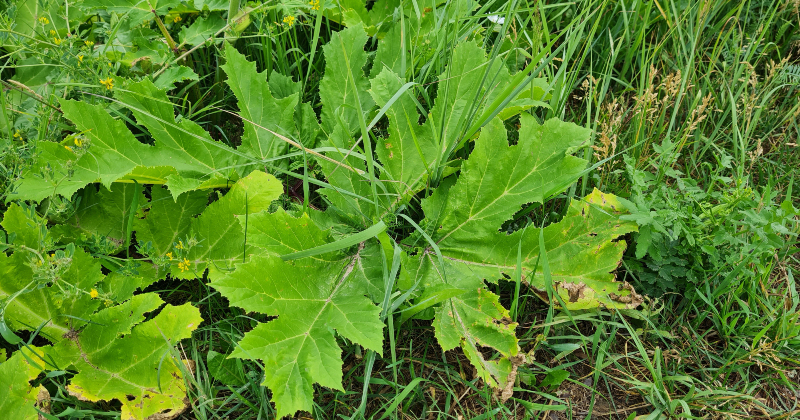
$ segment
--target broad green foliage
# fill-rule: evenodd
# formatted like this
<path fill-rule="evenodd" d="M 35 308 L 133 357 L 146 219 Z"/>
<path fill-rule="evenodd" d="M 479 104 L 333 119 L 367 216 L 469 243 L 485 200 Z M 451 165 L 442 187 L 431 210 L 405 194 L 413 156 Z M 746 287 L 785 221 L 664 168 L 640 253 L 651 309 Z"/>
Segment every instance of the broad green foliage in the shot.
<path fill-rule="evenodd" d="M 57 144 L 43 142 L 38 161 L 23 174 L 12 199 L 42 200 L 75 195 L 82 200 L 51 228 L 29 207 L 11 204 L 1 224 L 10 235 L 12 253 L 0 255 L 0 274 L 15 280 L 0 283 L 6 324 L 14 330 L 40 331 L 54 345 L 49 352 L 59 368 L 77 372 L 67 389 L 88 400 L 119 399 L 123 406 L 122 419 L 143 419 L 153 413 L 181 411 L 185 392 L 180 359 L 169 355 L 173 344 L 189 336 L 202 320 L 191 304 L 165 307 L 150 317 L 163 303 L 156 294 L 135 292 L 168 275 L 174 279 L 203 278 L 233 305 L 274 318 L 247 331 L 227 361 L 216 355 L 211 374 L 239 384 L 234 359 L 259 359 L 279 417 L 313 409 L 314 383 L 342 391 L 342 350 L 336 336 L 382 355 L 385 318 L 432 317 L 437 339 L 444 350 L 461 348 L 485 383 L 510 395 L 516 368 L 529 361 L 518 345 L 515 321 L 487 284 L 517 276 L 540 297 L 572 309 L 637 307 L 642 297 L 613 277 L 626 243 L 615 240 L 637 227 L 619 218 L 628 211 L 616 197 L 598 192 L 571 201 L 563 219 L 542 228 L 531 226 L 509 234 L 500 228 L 530 203 L 542 203 L 564 191 L 582 175 L 588 163 L 572 154 L 588 145 L 590 130 L 554 119 L 542 122 L 520 111 L 542 105 L 550 87 L 539 78 L 522 87 L 523 74 L 512 75 L 500 60 L 490 60 L 478 42 L 464 41 L 455 46 L 441 74 L 427 114 L 420 116 L 417 89 L 402 73 L 410 64 L 398 25 L 387 29 L 370 68 L 366 50 L 368 33 L 360 21 L 335 34 L 323 48 L 326 66 L 319 88 L 320 118 L 309 103 L 301 103 L 301 85 L 273 71 L 269 77 L 229 44 L 224 47 L 224 70 L 245 124 L 240 146 L 233 148 L 216 141 L 194 121 L 177 117 L 164 89 L 191 74 L 179 68 L 154 82 L 117 80 L 116 100 L 150 136 L 144 143 L 100 105 L 62 99 L 61 106 L 78 133 Z M 316 193 L 325 201 L 325 211 L 271 210 L 284 190 L 282 183 L 262 169 L 287 172 L 288 157 L 304 155 L 325 177 Z M 123 266 L 105 264 L 113 272 L 106 277 L 92 254 L 120 254 L 131 240 L 136 251 L 150 261 L 127 261 Z M 379 109 L 385 112 L 385 137 L 372 138 L 368 125 Z M 412 215 L 422 216 L 413 233 L 394 228 Z M 518 139 L 510 143 L 505 121 L 519 122 Z"/>
<path fill-rule="evenodd" d="M 3 391 L 0 395 L 0 411 L 6 419 L 23 420 L 35 420 L 39 418 L 34 406 L 38 393 L 42 391 L 45 387 L 32 388 L 29 381 L 35 379 L 42 370 L 41 366 L 37 366 L 30 358 L 30 354 L 24 354 L 21 350 L 7 360 L 0 363 L 0 387 Z"/>
<path fill-rule="evenodd" d="M 72 395 L 92 401 L 116 399 L 122 402 L 122 419 L 142 419 L 165 410 L 180 412 L 184 409 L 185 387 L 179 360 L 169 357 L 170 348 L 178 341 L 189 337 L 191 333 L 202 321 L 198 310 L 188 303 L 181 306 L 167 306 L 153 319 L 143 322 L 144 314 L 155 310 L 164 303 L 155 293 L 140 294 L 125 303 L 101 311 L 90 317 L 91 323 L 74 339 L 63 340 L 52 349 L 56 362 L 63 366 L 73 365 L 79 373 L 72 379 L 68 389 Z"/>
<path fill-rule="evenodd" d="M 186 274 L 173 267 L 172 275 L 183 278 L 191 278 L 202 275 L 203 271 L 207 268 L 214 273 L 232 268 L 233 263 L 242 259 L 244 255 L 245 235 L 236 217 L 257 213 L 268 209 L 272 201 L 278 198 L 282 192 L 282 186 L 275 178 L 262 172 L 256 171 L 241 180 L 224 196 L 207 207 L 199 217 L 192 221 L 191 231 L 195 235 L 180 247 L 176 255 L 184 254 L 190 263 Z M 167 230 L 166 226 L 162 225 L 156 229 Z"/>
<path fill-rule="evenodd" d="M 257 73 L 255 64 L 246 60 L 244 56 L 231 47 L 227 45 L 226 52 L 227 63 L 222 67 L 228 76 L 227 82 L 239 100 L 240 117 L 247 122 L 244 128 L 245 132 L 242 139 L 243 146 L 238 149 L 262 160 L 281 157 L 289 152 L 289 143 L 275 136 L 276 134 L 286 137 L 295 137 L 294 129 L 294 117 L 299 94 L 297 91 L 291 92 L 285 92 L 294 90 L 292 86 L 285 90 L 282 85 L 273 87 L 261 82 L 267 78 L 265 73 Z M 281 90 L 282 98 L 274 98 L 270 90 Z"/>
<path fill-rule="evenodd" d="M 61 249 L 55 250 L 43 221 L 29 208 L 12 204 L 4 215 L 2 225 L 7 232 L 12 232 L 10 246 L 15 251 L 10 255 L 0 252 L 0 298 L 3 304 L 1 321 L 13 331 L 34 331 L 55 345 L 45 350 L 46 355 L 27 354 L 29 359 L 22 359 L 22 352 L 18 352 L 8 361 L 0 365 L 0 381 L 17 381 L 23 377 L 30 379 L 43 370 L 68 370 L 77 372 L 67 388 L 75 395 L 92 401 L 117 399 L 123 403 L 122 419 L 142 419 L 165 410 L 179 412 L 184 409 L 185 388 L 182 371 L 170 353 L 170 349 L 178 340 L 189 337 L 202 321 L 197 309 L 188 304 L 178 307 L 167 305 L 154 318 L 142 323 L 145 314 L 158 310 L 164 302 L 155 294 L 141 294 L 118 304 L 111 294 L 98 292 L 108 280 L 102 273 L 100 261 L 72 243 Z M 25 418 L 33 409 L 33 402 L 19 385 L 10 385 L 13 391 L 2 404 L 11 404 L 20 413 L 10 419 Z M 38 363 L 35 371 L 23 364 Z"/>
<path fill-rule="evenodd" d="M 357 256 L 331 263 L 308 258 L 297 262 L 283 262 L 279 256 L 256 256 L 247 263 L 238 266 L 235 272 L 212 283 L 215 288 L 230 299 L 232 305 L 239 306 L 246 310 L 277 316 L 276 320 L 258 326 L 243 338 L 233 357 L 263 359 L 266 373 L 265 384 L 271 389 L 279 417 L 300 410 L 310 411 L 313 406 L 313 386 L 315 382 L 328 387 L 342 390 L 342 365 L 341 352 L 332 331 L 367 348 L 382 352 L 383 325 L 379 318 L 380 309 L 365 295 L 365 290 L 349 290 L 343 285 L 353 282 L 355 277 L 353 269 Z"/>
<path fill-rule="evenodd" d="M 456 47 L 431 113 L 422 126 L 409 93 L 390 100 L 403 84 L 402 78 L 386 67 L 366 85 L 362 64 L 363 29 L 358 26 L 339 32 L 325 48 L 327 66 L 320 93 L 323 105 L 322 126 L 329 132 L 327 156 L 340 164 L 319 159 L 330 186 L 320 191 L 330 200 L 328 212 L 294 216 L 282 211 L 239 217 L 242 228 L 247 228 L 250 259 L 211 284 L 238 307 L 278 317 L 246 334 L 233 356 L 262 360 L 268 373 L 264 383 L 272 390 L 279 416 L 312 409 L 313 382 L 341 390 L 341 351 L 333 340 L 333 332 L 378 352 L 383 324 L 379 315 L 386 268 L 392 264 L 381 242 L 371 238 L 360 245 L 290 261 L 279 257 L 333 243 L 335 231 L 363 231 L 375 218 L 398 212 L 410 198 L 436 178 L 441 185 L 422 203 L 426 218 L 421 222 L 436 245 L 436 250 L 419 235 L 401 255 L 399 291 L 414 290 L 403 319 L 434 305 L 436 335 L 445 350 L 461 347 L 484 380 L 492 386 L 505 387 L 515 368 L 526 361 L 517 344 L 514 323 L 496 295 L 486 290 L 485 283 L 513 275 L 521 242 L 523 280 L 547 299 L 541 264 L 539 241 L 544 240 L 553 288 L 567 306 L 577 309 L 599 306 L 630 308 L 641 302 L 628 286 L 615 284 L 612 272 L 619 262 L 625 244 L 612 241 L 637 227 L 617 219 L 626 209 L 612 196 L 597 192 L 572 204 L 565 219 L 544 229 L 531 228 L 509 235 L 497 230 L 525 204 L 544 201 L 567 188 L 582 174 L 587 162 L 570 154 L 588 143 L 589 130 L 553 119 L 540 124 L 530 116 L 522 115 L 519 145 L 509 146 L 501 119 L 497 118 L 484 127 L 459 176 L 444 177 L 450 154 L 465 143 L 458 137 L 466 130 L 469 113 L 481 113 L 487 101 L 474 102 L 474 98 L 496 96 L 496 91 L 482 84 L 483 70 L 497 73 L 498 87 L 511 82 L 506 67 L 491 65 L 476 44 L 466 43 Z M 363 99 L 368 94 L 379 107 L 388 104 L 389 136 L 378 141 L 376 152 L 382 166 L 377 196 L 372 192 L 363 149 L 352 138 L 375 105 Z M 493 348 L 501 357 L 487 360 L 484 349 Z"/>
<path fill-rule="evenodd" d="M 365 2 L 356 0 L 339 0 L 336 7 L 326 9 L 326 16 L 330 19 L 349 27 L 362 25 L 370 36 L 376 35 L 381 36 L 386 32 L 386 28 L 392 24 L 392 19 L 397 12 L 405 14 L 407 19 L 412 19 L 432 21 L 437 13 L 441 14 L 444 10 L 444 0 L 422 0 L 411 3 L 397 0 L 379 0 L 373 3 L 368 11 Z M 468 2 L 453 2 L 456 8 L 464 8 Z"/>
<path fill-rule="evenodd" d="M 361 118 L 375 106 L 367 91 L 369 82 L 364 73 L 363 68 L 367 60 L 367 55 L 363 48 L 368 39 L 367 34 L 359 27 L 352 29 L 341 31 L 333 35 L 330 42 L 323 46 L 326 60 L 326 67 L 325 74 L 320 84 L 320 98 L 323 105 L 321 116 L 322 126 L 329 134 L 337 127 L 344 129 L 346 134 L 350 134 L 359 129 Z"/>

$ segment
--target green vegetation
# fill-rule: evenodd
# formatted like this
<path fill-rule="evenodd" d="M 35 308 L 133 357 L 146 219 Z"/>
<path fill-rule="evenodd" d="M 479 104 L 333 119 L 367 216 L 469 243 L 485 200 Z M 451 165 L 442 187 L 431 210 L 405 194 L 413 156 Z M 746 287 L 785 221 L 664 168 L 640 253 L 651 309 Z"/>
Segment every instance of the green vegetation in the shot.
<path fill-rule="evenodd" d="M 800 415 L 800 296 L 795 279 L 799 267 L 800 202 L 795 198 L 800 164 L 800 4 L 796 1 L 457 1 L 241 1 L 3 0 L 1 17 L 0 169 L 0 412 L 11 419 L 267 419 L 272 418 L 383 419 L 684 418 L 793 418 Z"/>

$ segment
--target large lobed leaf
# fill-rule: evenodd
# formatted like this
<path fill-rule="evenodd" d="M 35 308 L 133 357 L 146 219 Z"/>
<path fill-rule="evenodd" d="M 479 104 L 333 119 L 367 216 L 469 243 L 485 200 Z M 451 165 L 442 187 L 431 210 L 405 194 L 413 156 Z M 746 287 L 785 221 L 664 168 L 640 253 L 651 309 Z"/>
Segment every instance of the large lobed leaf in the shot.
<path fill-rule="evenodd" d="M 185 191 L 200 188 L 226 187 L 231 178 L 236 180 L 237 174 L 230 168 L 244 158 L 225 145 L 215 141 L 197 124 L 187 119 L 176 121 L 173 108 L 164 91 L 146 79 L 119 91 L 118 96 L 121 102 L 130 109 L 139 122 L 149 130 L 155 141 L 155 145 L 147 145 L 137 140 L 123 122 L 110 116 L 103 107 L 82 101 L 60 100 L 65 116 L 75 123 L 81 137 L 69 138 L 60 144 L 45 142 L 40 143 L 37 164 L 25 171 L 9 199 L 31 200 L 38 201 L 53 195 L 69 196 L 90 183 L 101 182 L 107 189 L 115 182 L 138 182 L 142 184 L 167 184 L 175 198 Z"/>
<path fill-rule="evenodd" d="M 91 141 L 87 151 L 79 155 L 58 144 L 45 145 L 40 153 L 54 164 L 29 169 L 20 185 L 18 197 L 38 199 L 55 194 L 69 195 L 92 182 L 103 182 L 105 190 L 86 189 L 88 203 L 109 202 L 78 213 L 70 231 L 59 232 L 62 238 L 76 239 L 85 227 L 78 217 L 108 228 L 117 239 L 127 232 L 119 220 L 104 220 L 103 209 L 130 212 L 130 191 L 110 184 L 124 180 L 167 185 L 169 192 L 155 185 L 133 228 L 141 245 L 149 241 L 157 258 L 175 256 L 170 273 L 177 278 L 199 277 L 207 269 L 212 285 L 235 306 L 274 317 L 245 334 L 232 357 L 262 360 L 266 371 L 264 384 L 270 388 L 279 416 L 313 410 L 313 384 L 342 390 L 342 358 L 336 335 L 381 353 L 383 326 L 379 304 L 384 302 L 393 240 L 385 234 L 346 248 L 330 245 L 337 239 L 401 212 L 424 187 L 436 186 L 422 202 L 424 235 L 415 232 L 401 256 L 400 278 L 394 291 L 412 295 L 400 318 L 401 322 L 433 306 L 435 335 L 445 351 L 461 347 L 482 380 L 510 395 L 516 368 L 527 361 L 516 340 L 516 322 L 485 284 L 514 276 L 519 266 L 521 278 L 541 297 L 575 310 L 603 306 L 623 308 L 636 307 L 642 299 L 628 285 L 615 283 L 613 274 L 626 244 L 616 238 L 637 228 L 618 218 L 627 211 L 615 197 L 595 191 L 585 198 L 571 201 L 563 219 L 543 228 L 529 227 L 508 235 L 499 229 L 528 203 L 544 203 L 580 178 L 588 163 L 571 153 L 588 145 L 589 130 L 553 119 L 541 123 L 527 113 L 520 116 L 519 141 L 509 146 L 503 121 L 532 106 L 540 106 L 549 88 L 538 80 L 502 108 L 497 108 L 518 86 L 501 62 L 491 61 L 474 41 L 458 44 L 438 82 L 434 104 L 422 125 L 412 89 L 395 97 L 406 81 L 398 74 L 406 65 L 387 44 L 379 44 L 369 81 L 365 72 L 367 35 L 360 23 L 335 34 L 323 48 L 327 67 L 320 85 L 321 125 L 308 104 L 297 104 L 299 87 L 289 79 L 273 73 L 270 79 L 228 45 L 224 69 L 246 123 L 242 146 L 236 151 L 213 141 L 201 128 L 188 120 L 176 120 L 165 93 L 148 81 L 133 84 L 117 96 L 154 138 L 154 146 L 141 143 L 100 107 L 65 101 L 65 113 Z M 169 306 L 143 324 L 143 315 L 161 304 L 153 294 L 132 296 L 132 287 L 117 294 L 129 301 L 96 313 L 91 301 L 80 317 L 97 321 L 88 325 L 52 321 L 81 307 L 56 304 L 46 288 L 21 295 L 8 312 L 15 329 L 31 329 L 45 323 L 44 333 L 54 338 L 56 359 L 79 370 L 69 391 L 91 400 L 118 398 L 123 404 L 123 418 L 141 418 L 155 412 L 180 409 L 185 391 L 181 387 L 179 361 L 171 359 L 162 373 L 145 369 L 202 321 L 194 308 Z M 274 132 L 313 146 L 323 132 L 322 151 L 328 159 L 317 159 L 328 184 L 318 192 L 328 200 L 328 210 L 295 217 L 283 211 L 266 212 L 283 190 L 277 179 L 258 170 L 236 182 L 229 191 L 206 207 L 207 194 L 194 189 L 228 186 L 248 171 L 231 169 L 281 157 L 289 148 Z M 387 108 L 388 137 L 376 141 L 378 180 L 368 175 L 363 142 L 354 138 L 377 106 Z M 0 272 L 19 277 L 0 291 L 5 297 L 24 289 L 33 274 L 23 253 L 0 256 Z M 69 279 L 81 288 L 124 283 L 129 277 L 116 275 L 106 279 L 89 264 L 90 256 L 76 253 L 76 260 L 83 258 L 86 271 L 72 274 Z M 20 229 L 20 242 L 42 246 L 42 233 L 31 229 L 20 209 L 9 210 L 8 223 Z M 286 262 L 282 256 L 322 246 L 329 251 Z M 129 370 L 118 361 L 122 348 L 136 352 L 137 360 Z M 469 151 L 466 161 L 453 161 L 456 151 Z M 402 32 L 392 28 L 386 37 L 397 42 Z M 31 309 L 38 305 L 48 310 L 35 316 Z M 137 315 L 127 320 L 119 318 L 123 312 Z M 388 10 L 394 3 L 378 2 Z M 347 13 L 360 13 L 356 4 Z"/>
<path fill-rule="evenodd" d="M 541 229 L 532 226 L 509 235 L 498 230 L 528 203 L 543 203 L 579 179 L 588 162 L 571 154 L 589 143 L 589 130 L 553 119 L 540 124 L 530 114 L 520 116 L 519 141 L 510 146 L 502 120 L 538 104 L 549 89 L 538 79 L 484 125 L 458 175 L 446 167 L 452 153 L 470 142 L 463 137 L 477 115 L 493 115 L 489 104 L 498 103 L 517 86 L 504 66 L 489 62 L 482 49 L 472 42 L 456 46 L 450 64 L 440 76 L 436 102 L 422 125 L 410 90 L 396 96 L 405 83 L 394 71 L 396 63 L 381 57 L 382 71 L 374 70 L 368 93 L 363 82 L 363 30 L 358 24 L 337 34 L 324 48 L 327 66 L 321 89 L 323 127 L 327 132 L 325 155 L 339 163 L 318 159 L 329 186 L 318 191 L 328 200 L 328 211 L 295 217 L 283 211 L 254 213 L 238 219 L 249 235 L 245 260 L 233 272 L 210 283 L 235 306 L 276 317 L 247 333 L 232 357 L 263 360 L 267 374 L 264 383 L 272 390 L 279 416 L 313 408 L 313 383 L 341 390 L 341 350 L 334 340 L 334 333 L 371 349 L 380 350 L 382 324 L 376 303 L 383 302 L 388 256 L 379 241 L 373 238 L 355 246 L 286 262 L 279 257 L 333 243 L 331 225 L 348 232 L 363 229 L 378 218 L 397 211 L 432 180 L 440 179 L 438 188 L 422 202 L 427 232 L 435 247 L 417 234 L 408 240 L 410 254 L 402 253 L 398 291 L 412 293 L 413 302 L 405 308 L 401 321 L 434 306 L 436 338 L 445 350 L 461 347 L 483 381 L 509 396 L 516 368 L 527 361 L 516 340 L 516 323 L 485 283 L 513 276 L 519 264 L 522 278 L 541 298 L 548 299 L 541 260 L 548 259 L 552 289 L 569 308 L 612 307 L 635 307 L 642 299 L 628 286 L 615 283 L 613 274 L 626 244 L 613 240 L 637 227 L 618 219 L 626 210 L 616 198 L 596 191 L 582 200 L 573 200 L 563 220 Z M 376 141 L 381 180 L 368 178 L 363 150 L 353 137 L 371 104 L 363 99 L 367 92 L 378 106 L 385 107 L 389 123 L 387 138 Z M 250 78 L 251 92 L 270 93 L 263 78 Z M 370 182 L 377 182 L 378 202 L 374 202 Z"/>
<path fill-rule="evenodd" d="M 42 385 L 34 389 L 29 382 L 37 377 L 42 370 L 42 366 L 36 364 L 35 357 L 28 352 L 18 351 L 7 360 L 0 363 L 0 391 L 0 411 L 5 419 L 18 420 L 37 420 L 39 416 L 34 406 L 37 401 L 37 397 L 41 392 L 48 393 Z"/>
<path fill-rule="evenodd" d="M 13 203 L 3 216 L 2 227 L 11 234 L 13 254 L 0 253 L 0 310 L 3 315 L 2 322 L 13 331 L 36 331 L 38 335 L 54 344 L 45 350 L 46 355 L 29 354 L 26 359 L 21 359 L 26 350 L 21 349 L 8 361 L 0 365 L 0 382 L 9 381 L 9 394 L 0 396 L 0 407 L 4 407 L 3 413 L 13 419 L 30 417 L 37 394 L 27 394 L 18 381 L 25 375 L 36 375 L 43 370 L 68 370 L 76 373 L 67 389 L 80 398 L 93 401 L 118 399 L 123 404 L 122 419 L 144 420 L 155 414 L 164 412 L 179 413 L 186 408 L 183 372 L 169 352 L 178 341 L 189 337 L 202 321 L 198 310 L 189 303 L 179 307 L 168 305 L 150 320 L 143 323 L 145 313 L 156 311 L 164 302 L 155 294 L 140 294 L 115 306 L 111 299 L 95 297 L 96 289 L 116 284 L 110 278 L 123 278 L 129 290 L 123 293 L 114 290 L 121 299 L 129 299 L 135 287 L 128 284 L 132 281 L 115 273 L 107 278 L 102 274 L 100 260 L 71 243 L 62 250 L 54 250 L 43 221 L 30 209 Z M 35 373 L 20 365 L 20 360 L 38 362 Z M 108 307 L 98 311 L 104 301 Z M 49 397 L 47 391 L 35 390 Z"/>
<path fill-rule="evenodd" d="M 317 383 L 332 388 L 342 390 L 342 350 L 336 342 L 333 332 L 365 347 L 382 353 L 383 324 L 379 318 L 380 309 L 366 295 L 368 286 L 358 274 L 356 267 L 359 263 L 363 246 L 353 255 L 334 252 L 292 261 L 283 261 L 279 256 L 331 242 L 329 233 L 322 231 L 306 216 L 295 218 L 280 211 L 274 214 L 260 213 L 248 221 L 252 242 L 264 250 L 264 254 L 254 256 L 246 263 L 238 265 L 234 272 L 211 283 L 213 287 L 230 300 L 230 304 L 278 318 L 259 325 L 244 336 L 232 357 L 262 360 L 267 373 L 263 383 L 272 390 L 278 418 L 292 414 L 299 410 L 313 411 L 313 384 Z"/>
<path fill-rule="evenodd" d="M 157 413 L 182 412 L 187 404 L 185 385 L 179 361 L 170 355 L 171 348 L 180 340 L 189 337 L 202 321 L 198 310 L 189 303 L 177 307 L 169 305 L 151 320 L 143 322 L 145 313 L 155 310 L 164 303 L 155 293 L 136 295 L 125 303 L 101 311 L 90 317 L 91 323 L 76 336 L 62 341 L 53 348 L 53 355 L 56 363 L 64 367 L 73 365 L 78 372 L 67 388 L 72 395 L 91 401 L 118 399 L 122 404 L 122 420 L 145 419 Z"/>
<path fill-rule="evenodd" d="M 228 44 L 225 49 L 226 64 L 221 67 L 228 76 L 227 83 L 237 97 L 241 116 L 245 122 L 242 140 L 242 146 L 239 150 L 247 153 L 261 160 L 280 157 L 289 152 L 289 144 L 273 133 L 286 137 L 294 137 L 294 115 L 300 93 L 295 92 L 278 99 L 274 98 L 269 85 L 262 82 L 267 79 L 266 72 L 258 73 L 254 62 L 248 62 L 243 55 Z"/>

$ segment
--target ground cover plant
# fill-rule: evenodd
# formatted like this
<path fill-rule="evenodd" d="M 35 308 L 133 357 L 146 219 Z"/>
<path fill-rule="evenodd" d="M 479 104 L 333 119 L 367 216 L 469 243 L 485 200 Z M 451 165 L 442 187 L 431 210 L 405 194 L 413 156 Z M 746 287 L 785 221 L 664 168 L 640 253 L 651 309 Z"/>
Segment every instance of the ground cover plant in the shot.
<path fill-rule="evenodd" d="M 3 3 L 2 134 L 0 296 L 0 410 L 15 419 L 53 418 L 196 419 L 241 418 L 524 418 L 601 416 L 619 418 L 790 418 L 798 414 L 798 295 L 795 280 L 800 213 L 793 189 L 798 160 L 800 5 L 789 2 L 478 2 L 464 1 L 157 2 L 21 0 Z"/>

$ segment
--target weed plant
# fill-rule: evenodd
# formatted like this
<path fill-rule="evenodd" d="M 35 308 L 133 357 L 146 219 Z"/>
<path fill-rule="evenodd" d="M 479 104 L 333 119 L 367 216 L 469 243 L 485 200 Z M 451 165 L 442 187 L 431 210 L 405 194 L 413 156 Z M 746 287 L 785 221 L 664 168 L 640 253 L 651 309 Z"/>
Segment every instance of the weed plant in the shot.
<path fill-rule="evenodd" d="M 315 121 L 324 111 L 325 46 L 344 29 L 360 25 L 368 35 L 365 70 L 381 71 L 380 42 L 399 39 L 392 54 L 403 59 L 395 70 L 413 99 L 415 123 L 425 123 L 435 105 L 456 44 L 471 39 L 512 74 L 521 70 L 543 82 L 539 103 L 504 121 L 510 144 L 518 144 L 524 118 L 544 122 L 553 117 L 592 129 L 588 143 L 573 152 L 590 162 L 579 178 L 550 200 L 525 206 L 499 229 L 521 233 L 568 219 L 571 200 L 586 197 L 595 188 L 616 195 L 630 212 L 620 219 L 639 228 L 618 239 L 629 245 L 615 276 L 645 296 L 636 309 L 569 309 L 525 284 L 515 272 L 486 288 L 511 312 L 519 347 L 529 358 L 518 368 L 505 402 L 461 349 L 443 351 L 432 324 L 433 309 L 422 310 L 414 320 L 388 313 L 381 357 L 342 335 L 342 390 L 314 384 L 313 410 L 299 412 L 295 418 L 409 419 L 650 418 L 795 418 L 800 416 L 800 295 L 797 290 L 799 215 L 795 181 L 800 164 L 800 4 L 796 1 L 610 1 L 376 1 L 363 4 L 348 1 L 166 2 L 156 12 L 113 1 L 60 2 L 33 0 L 3 1 L 0 16 L 2 59 L 0 188 L 5 193 L 0 212 L 27 214 L 45 234 L 43 280 L 65 277 L 69 259 L 96 257 L 109 279 L 87 302 L 112 306 L 120 296 L 133 297 L 136 286 L 122 287 L 155 264 L 169 263 L 158 243 L 130 233 L 173 197 L 159 187 L 126 183 L 116 202 L 98 188 L 20 204 L 15 197 L 21 176 L 33 167 L 45 173 L 55 166 L 48 143 L 80 154 L 91 134 L 75 129 L 60 100 L 72 99 L 100 105 L 141 143 L 154 144 L 156 134 L 131 107 L 130 85 L 145 79 L 164 89 L 176 125 L 192 121 L 215 141 L 232 149 L 242 147 L 248 129 L 225 69 L 231 48 L 256 67 L 276 98 L 297 93 L 298 103 L 308 103 Z M 196 308 L 203 322 L 165 347 L 163 359 L 192 361 L 174 365 L 189 407 L 179 418 L 206 419 L 275 419 L 274 392 L 262 385 L 266 372 L 262 361 L 227 357 L 241 347 L 242 337 L 273 317 L 236 306 L 213 285 L 212 271 L 183 274 L 175 262 L 172 274 L 135 292 L 138 297 L 153 293 L 169 308 Z M 330 208 L 331 200 L 324 193 L 332 174 L 308 152 L 323 147 L 323 135 L 310 134 L 278 164 L 264 163 L 257 169 L 275 175 L 283 187 L 267 212 L 297 214 Z M 51 399 L 36 406 L 45 418 L 125 419 L 121 400 L 90 402 L 72 395 L 67 388 L 76 371 L 67 369 L 31 374 L 30 385 L 44 387 Z M 475 146 L 469 141 L 403 209 L 405 218 L 381 220 L 400 239 L 398 249 L 419 245 L 426 227 L 419 202 L 447 183 L 445 175 L 461 174 Z M 10 331 L 0 316 L 0 360 L 48 345 L 47 329 L 35 324 L 27 331 Z M 391 136 L 392 122 L 377 106 L 353 131 L 364 141 L 351 149 L 372 160 L 372 150 Z M 15 255 L 26 230 L 3 226 L 4 257 Z M 0 312 L 12 304 L 11 271 L 0 271 Z M 226 200 L 233 190 L 225 181 L 199 207 Z M 356 233 L 352 227 L 330 222 L 335 240 Z M 475 105 L 464 121 L 472 128 L 482 116 Z M 199 246 L 191 236 L 180 236 L 174 244 Z M 490 361 L 501 353 L 489 346 L 480 349 Z M 399 24 L 408 29 L 401 36 L 390 31 Z M 376 189 L 364 193 L 377 201 Z"/>

